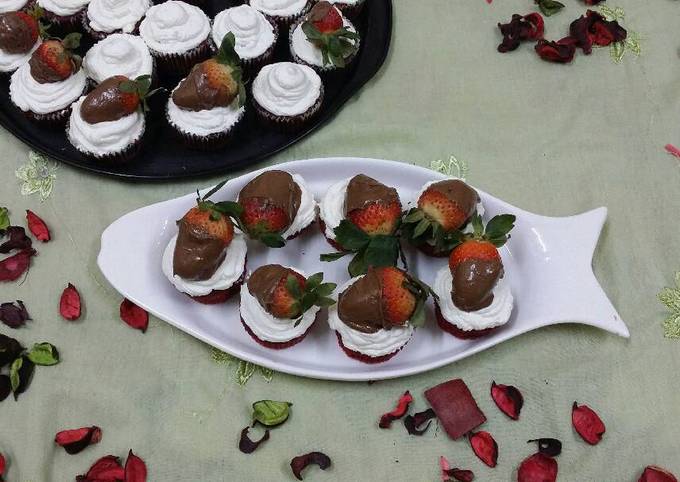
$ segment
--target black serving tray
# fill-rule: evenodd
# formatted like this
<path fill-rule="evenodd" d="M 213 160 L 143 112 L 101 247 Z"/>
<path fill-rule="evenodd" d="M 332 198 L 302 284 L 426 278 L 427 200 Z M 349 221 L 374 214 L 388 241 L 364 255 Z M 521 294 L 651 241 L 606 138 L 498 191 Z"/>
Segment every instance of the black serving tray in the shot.
<path fill-rule="evenodd" d="M 147 117 L 147 127 L 142 152 L 129 163 L 115 165 L 96 163 L 79 153 L 67 140 L 64 128 L 45 127 L 28 120 L 21 111 L 12 104 L 9 98 L 9 77 L 0 78 L 0 124 L 32 148 L 62 162 L 101 174 L 131 179 L 152 180 L 175 179 L 228 172 L 253 165 L 290 146 L 331 120 L 335 113 L 377 73 L 386 58 L 390 46 L 392 25 L 392 0 L 366 0 L 360 18 L 352 20 L 361 34 L 361 49 L 354 62 L 344 72 L 324 80 L 325 97 L 319 114 L 301 130 L 294 133 L 277 132 L 258 123 L 251 105 L 247 104 L 245 118 L 239 126 L 237 136 L 228 146 L 210 153 L 185 148 L 174 136 L 164 118 L 164 110 L 167 92 L 154 96 L 151 103 L 152 110 Z M 275 61 L 290 60 L 287 42 L 287 33 L 280 32 L 280 39 L 275 52 Z M 207 0 L 204 9 L 211 19 L 219 11 L 234 3 L 221 0 Z M 173 89 L 179 79 L 161 79 L 161 84 L 168 89 Z M 84 50 L 92 44 L 84 41 Z"/>

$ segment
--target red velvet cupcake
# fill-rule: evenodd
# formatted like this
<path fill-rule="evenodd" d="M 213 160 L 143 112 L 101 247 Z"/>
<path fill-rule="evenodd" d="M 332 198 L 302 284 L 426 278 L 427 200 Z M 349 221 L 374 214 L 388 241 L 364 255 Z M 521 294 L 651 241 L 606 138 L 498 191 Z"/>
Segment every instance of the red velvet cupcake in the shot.
<path fill-rule="evenodd" d="M 318 273 L 307 278 L 301 272 L 280 265 L 269 264 L 255 270 L 241 289 L 240 317 L 245 330 L 256 342 L 270 349 L 282 349 L 290 347 L 302 341 L 311 328 L 321 307 L 333 305 L 335 301 L 329 297 L 337 286 L 333 283 L 322 283 L 324 274 Z"/>

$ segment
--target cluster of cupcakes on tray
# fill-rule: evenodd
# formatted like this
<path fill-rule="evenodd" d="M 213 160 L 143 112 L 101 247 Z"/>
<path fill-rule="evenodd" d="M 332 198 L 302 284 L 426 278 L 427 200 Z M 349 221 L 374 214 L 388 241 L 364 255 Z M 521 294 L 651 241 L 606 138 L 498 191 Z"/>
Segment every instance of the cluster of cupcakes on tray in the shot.
<path fill-rule="evenodd" d="M 329 186 L 318 203 L 301 175 L 274 169 L 262 172 L 247 183 L 234 200 L 216 201 L 210 199 L 223 184 L 196 198 L 196 204 L 178 222 L 179 231 L 166 247 L 162 261 L 162 271 L 176 289 L 201 303 L 220 304 L 240 292 L 240 318 L 245 331 L 259 344 L 272 349 L 287 348 L 303 341 L 323 307 L 328 309 L 328 327 L 336 333 L 340 348 L 351 358 L 367 363 L 379 363 L 389 360 L 405 347 L 417 329 L 425 323 L 427 298 L 433 297 L 437 324 L 445 332 L 462 339 L 483 337 L 507 323 L 513 309 L 513 298 L 498 249 L 507 241 L 515 220 L 513 215 L 501 214 L 483 223 L 484 208 L 476 191 L 460 179 L 449 179 L 427 183 L 417 195 L 413 209 L 404 210 L 397 190 L 361 173 Z M 320 261 L 332 262 L 347 256 L 352 258 L 348 265 L 349 280 L 338 288 L 335 283 L 325 282 L 321 272 L 309 275 L 296 267 L 271 264 L 256 267 L 249 276 L 246 263 L 249 239 L 272 249 L 280 248 L 315 223 L 336 251 L 321 255 Z M 402 251 L 409 244 L 425 255 L 442 259 L 442 266 L 429 287 L 407 270 Z"/>
<path fill-rule="evenodd" d="M 62 127 L 70 117 L 67 137 L 78 151 L 95 161 L 120 162 L 132 159 L 143 139 L 138 137 L 140 122 L 144 122 L 146 104 L 139 101 L 133 136 L 127 128 L 133 119 L 94 117 L 82 112 L 88 92 L 123 76 L 127 81 L 167 87 L 166 120 L 171 131 L 189 148 L 212 150 L 226 146 L 243 119 L 247 109 L 251 109 L 263 125 L 286 131 L 300 129 L 320 111 L 323 102 L 325 79 L 351 64 L 360 49 L 360 35 L 347 15 L 358 16 L 364 0 L 256 0 L 223 9 L 211 20 L 202 8 L 202 1 L 187 2 L 171 0 L 155 4 L 150 0 L 33 0 L 29 3 L 10 1 L 14 10 L 0 13 L 0 72 L 11 76 L 9 89 L 11 102 L 32 120 Z M 84 54 L 83 60 L 79 55 L 82 35 L 90 37 L 94 43 Z M 118 103 L 131 102 L 127 92 L 108 89 L 109 98 L 117 93 L 126 99 L 109 99 Z M 286 58 L 279 62 L 274 57 L 276 44 L 285 47 Z"/>

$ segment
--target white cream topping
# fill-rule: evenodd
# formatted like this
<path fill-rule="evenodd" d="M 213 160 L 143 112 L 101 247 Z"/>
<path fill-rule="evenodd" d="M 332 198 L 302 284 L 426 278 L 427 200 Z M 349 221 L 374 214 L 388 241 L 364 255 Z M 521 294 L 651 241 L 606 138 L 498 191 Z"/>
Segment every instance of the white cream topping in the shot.
<path fill-rule="evenodd" d="M 303 335 L 315 321 L 316 316 L 320 309 L 318 306 L 314 306 L 304 313 L 299 323 L 295 326 L 297 318 L 289 319 L 276 318 L 265 310 L 259 302 L 249 291 L 246 283 L 244 283 L 241 288 L 240 314 L 242 319 L 259 339 L 266 341 L 278 343 L 284 343 L 299 337 Z M 293 269 L 297 272 L 306 277 L 306 274 L 297 269 Z"/>
<path fill-rule="evenodd" d="M 140 34 L 150 49 L 162 53 L 183 53 L 196 47 L 208 38 L 210 31 L 210 21 L 203 11 L 199 8 L 181 1 L 171 0 L 153 6 L 146 12 L 146 16 L 140 26 Z"/>
<path fill-rule="evenodd" d="M 12 74 L 10 84 L 10 96 L 13 103 L 23 111 L 30 111 L 37 114 L 45 114 L 59 111 L 67 107 L 80 97 L 86 86 L 86 78 L 83 68 L 63 81 L 39 84 L 30 74 L 30 67 L 28 63 L 24 63 Z"/>
<path fill-rule="evenodd" d="M 96 31 L 101 32 L 112 32 L 117 30 L 121 30 L 126 33 L 130 33 L 135 29 L 136 25 L 151 5 L 151 0 L 91 0 L 88 6 L 87 15 L 90 27 Z"/>
<path fill-rule="evenodd" d="M 291 37 L 290 47 L 292 51 L 292 53 L 308 64 L 317 66 L 324 67 L 322 50 L 309 40 L 302 29 L 302 24 L 300 23 L 295 27 Z M 344 18 L 343 21 L 345 27 L 352 32 L 356 32 L 355 28 L 350 21 Z M 351 44 L 355 44 L 355 40 L 350 40 Z"/>
<path fill-rule="evenodd" d="M 419 197 L 432 185 L 442 180 L 434 180 L 426 183 L 420 190 L 417 194 L 413 203 L 413 207 L 417 207 Z M 483 217 L 485 213 L 485 209 L 480 199 L 476 206 L 476 213 Z M 472 233 L 473 229 L 470 223 L 468 223 L 463 230 L 464 233 Z M 457 179 L 466 182 L 461 179 L 456 177 L 452 177 L 452 179 Z"/>
<path fill-rule="evenodd" d="M 301 199 L 299 208 L 293 221 L 286 231 L 282 235 L 284 239 L 293 236 L 308 226 L 315 220 L 317 211 L 317 204 L 311 191 L 307 186 L 303 177 L 297 174 L 292 174 L 292 179 L 299 185 L 301 192 Z"/>
<path fill-rule="evenodd" d="M 219 106 L 211 109 L 206 109 L 198 111 L 183 109 L 175 104 L 171 95 L 168 100 L 167 109 L 167 115 L 171 124 L 179 130 L 186 133 L 201 136 L 205 136 L 215 133 L 228 131 L 241 120 L 245 112 L 245 106 L 238 107 L 238 97 L 229 106 L 223 107 Z"/>
<path fill-rule="evenodd" d="M 335 330 L 340 334 L 343 345 L 349 349 L 371 357 L 378 357 L 393 353 L 405 345 L 410 339 L 415 329 L 409 324 L 403 327 L 394 327 L 389 330 L 381 329 L 374 333 L 365 333 L 351 328 L 342 321 L 338 316 L 337 304 L 330 307 L 328 313 L 328 323 L 331 329 Z M 342 293 L 351 285 L 364 276 L 360 276 L 350 280 L 338 289 L 338 293 Z M 339 298 L 334 296 L 336 300 Z"/>
<path fill-rule="evenodd" d="M 250 5 L 254 8 L 268 15 L 275 16 L 286 17 L 299 14 L 304 11 L 305 7 L 307 6 L 308 0 L 250 0 Z"/>
<path fill-rule="evenodd" d="M 1 49 L 0 50 L 0 72 L 11 72 L 15 70 L 20 66 L 28 61 L 33 53 L 41 43 L 40 37 L 28 53 L 8 53 Z"/>
<path fill-rule="evenodd" d="M 325 236 L 334 241 L 335 237 L 334 229 L 339 226 L 342 220 L 345 219 L 345 203 L 347 187 L 352 177 L 349 177 L 332 185 L 327 189 L 326 193 L 319 204 L 319 214 L 321 219 L 325 225 Z"/>
<path fill-rule="evenodd" d="M 82 96 L 78 101 L 73 104 L 67 134 L 69 140 L 74 147 L 82 152 L 100 156 L 124 151 L 128 147 L 140 138 L 144 132 L 145 126 L 144 116 L 139 110 L 120 119 L 113 121 L 108 121 L 91 124 L 82 119 L 80 107 L 86 96 Z"/>
<path fill-rule="evenodd" d="M 0 3 L 0 13 L 4 13 L 9 12 L 21 10 L 28 2 L 28 0 L 2 0 Z"/>
<path fill-rule="evenodd" d="M 91 47 L 85 56 L 83 64 L 88 76 L 98 83 L 114 75 L 124 75 L 133 80 L 142 75 L 152 75 L 153 65 L 153 59 L 144 41 L 138 36 L 116 33 L 108 36 Z"/>
<path fill-rule="evenodd" d="M 289 62 L 282 62 L 264 66 L 258 74 L 253 83 L 252 89 L 253 95 L 258 104 L 271 113 L 278 116 L 296 116 L 304 113 L 314 105 L 320 96 L 322 83 L 318 74 L 310 67 Z"/>
<path fill-rule="evenodd" d="M 242 59 L 251 59 L 260 56 L 266 52 L 275 41 L 274 30 L 272 25 L 261 12 L 245 4 L 224 10 L 218 13 L 213 22 L 212 33 L 213 40 L 218 48 L 221 44 L 224 37 L 229 31 L 233 33 L 236 39 L 235 50 Z"/>
<path fill-rule="evenodd" d="M 177 234 L 172 238 L 165 249 L 162 260 L 162 271 L 174 286 L 178 290 L 191 296 L 204 296 L 215 290 L 226 290 L 233 286 L 241 277 L 245 269 L 247 247 L 244 235 L 239 232 L 235 232 L 231 243 L 228 247 L 225 258 L 212 277 L 206 280 L 186 280 L 174 274 L 173 263 L 174 252 L 177 239 Z"/>
<path fill-rule="evenodd" d="M 45 10 L 54 14 L 61 16 L 69 16 L 77 13 L 87 6 L 90 0 L 37 0 L 37 4 Z"/>
<path fill-rule="evenodd" d="M 443 317 L 448 321 L 463 331 L 482 330 L 503 325 L 509 320 L 513 307 L 513 296 L 510 289 L 509 281 L 504 277 L 499 280 L 493 290 L 494 297 L 492 303 L 488 306 L 479 310 L 470 312 L 464 311 L 454 305 L 451 295 L 453 278 L 448 265 L 440 269 L 437 274 L 432 288 L 439 298 L 438 304 Z"/>

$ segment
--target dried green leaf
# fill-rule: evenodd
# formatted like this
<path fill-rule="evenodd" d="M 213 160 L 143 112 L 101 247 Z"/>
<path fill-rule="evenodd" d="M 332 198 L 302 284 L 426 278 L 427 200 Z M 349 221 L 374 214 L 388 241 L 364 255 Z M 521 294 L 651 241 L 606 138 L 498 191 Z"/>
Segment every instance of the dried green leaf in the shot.
<path fill-rule="evenodd" d="M 290 412 L 290 407 L 293 404 L 289 402 L 283 402 L 271 400 L 261 400 L 253 403 L 253 420 L 258 422 L 268 427 L 280 425 L 288 419 Z"/>
<path fill-rule="evenodd" d="M 56 365 L 60 360 L 58 350 L 52 344 L 45 342 L 41 343 L 36 343 L 29 352 L 27 356 L 34 364 L 44 366 Z"/>

